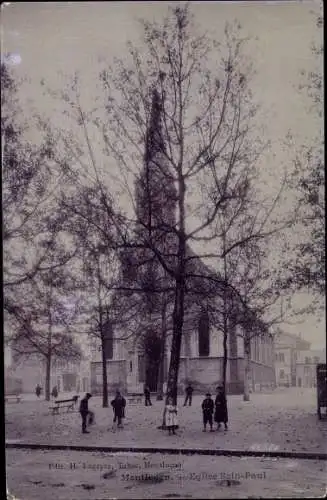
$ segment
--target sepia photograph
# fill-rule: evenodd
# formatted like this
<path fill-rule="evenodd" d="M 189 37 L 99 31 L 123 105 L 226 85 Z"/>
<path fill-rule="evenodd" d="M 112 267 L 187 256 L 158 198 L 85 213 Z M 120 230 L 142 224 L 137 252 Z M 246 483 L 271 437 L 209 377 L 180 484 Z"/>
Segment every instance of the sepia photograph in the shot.
<path fill-rule="evenodd" d="M 326 359 L 323 32 L 323 3 L 317 0 L 243 1 L 174 1 L 2 2 L 1 7 L 1 142 L 2 188 L 4 428 L 6 496 L 8 500 L 76 500 L 272 498 L 324 498 L 327 493 L 327 386 Z"/>

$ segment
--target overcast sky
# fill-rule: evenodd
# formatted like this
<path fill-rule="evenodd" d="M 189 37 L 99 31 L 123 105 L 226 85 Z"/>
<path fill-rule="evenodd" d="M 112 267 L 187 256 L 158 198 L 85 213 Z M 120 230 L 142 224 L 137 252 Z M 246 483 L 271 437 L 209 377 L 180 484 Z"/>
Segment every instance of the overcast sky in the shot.
<path fill-rule="evenodd" d="M 54 89 L 63 82 L 58 75 L 59 71 L 69 74 L 76 70 L 80 71 L 90 95 L 94 93 L 95 77 L 99 68 L 99 59 L 109 59 L 115 55 L 122 56 L 126 41 L 138 39 L 141 31 L 136 18 L 159 19 L 167 12 L 168 2 L 81 2 L 17 3 L 13 2 L 1 5 L 1 56 L 11 53 L 10 61 L 19 74 L 30 77 L 30 83 L 24 86 L 24 97 L 31 99 L 45 112 L 50 112 L 50 102 L 41 96 L 39 82 L 43 77 Z M 254 83 L 255 97 L 262 102 L 263 115 L 266 119 L 267 134 L 272 141 L 274 156 L 265 158 L 268 164 L 273 161 L 282 164 L 289 160 L 279 146 L 290 129 L 294 135 L 298 145 L 311 140 L 316 134 L 320 125 L 308 111 L 309 101 L 297 89 L 300 79 L 300 70 L 311 70 L 316 62 L 311 52 L 311 43 L 318 40 L 321 35 L 316 27 L 314 12 L 319 13 L 319 2 L 311 1 L 247 2 L 192 2 L 192 8 L 200 28 L 208 30 L 218 40 L 226 21 L 239 20 L 246 34 L 252 37 L 248 48 L 254 60 L 257 73 Z M 291 333 L 299 333 L 316 347 L 322 347 L 325 343 L 325 320 L 320 321 L 313 317 L 309 317 L 305 323 L 296 327 L 286 326 L 285 329 Z M 303 304 L 307 298 L 303 295 Z"/>

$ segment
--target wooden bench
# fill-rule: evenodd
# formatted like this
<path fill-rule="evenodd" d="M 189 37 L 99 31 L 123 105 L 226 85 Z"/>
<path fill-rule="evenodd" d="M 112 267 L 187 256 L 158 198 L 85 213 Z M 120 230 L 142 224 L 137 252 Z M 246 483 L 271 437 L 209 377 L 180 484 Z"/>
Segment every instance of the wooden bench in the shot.
<path fill-rule="evenodd" d="M 5 396 L 5 402 L 11 403 L 9 402 L 18 403 L 21 401 L 21 395 L 17 394 L 8 394 L 6 395 Z"/>
<path fill-rule="evenodd" d="M 144 396 L 143 394 L 137 393 L 133 393 L 135 394 L 131 394 L 127 395 L 127 399 L 129 404 L 138 403 L 142 403 Z"/>
<path fill-rule="evenodd" d="M 59 414 L 61 408 L 66 408 L 67 412 L 72 411 L 74 411 L 79 396 L 74 396 L 73 398 L 69 399 L 61 400 L 57 400 L 55 401 L 55 405 L 48 408 L 52 411 L 53 416 L 55 414 Z"/>

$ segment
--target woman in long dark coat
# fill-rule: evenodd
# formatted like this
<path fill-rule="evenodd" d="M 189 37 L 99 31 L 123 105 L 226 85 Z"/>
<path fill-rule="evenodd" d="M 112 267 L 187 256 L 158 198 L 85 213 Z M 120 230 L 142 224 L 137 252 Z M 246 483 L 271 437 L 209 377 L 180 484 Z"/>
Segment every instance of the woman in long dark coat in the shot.
<path fill-rule="evenodd" d="M 219 430 L 221 426 L 221 423 L 224 423 L 225 429 L 226 430 L 228 429 L 227 422 L 228 422 L 228 418 L 227 401 L 224 389 L 221 385 L 217 389 L 218 392 L 215 401 L 215 410 L 214 419 L 217 424 L 217 430 Z"/>

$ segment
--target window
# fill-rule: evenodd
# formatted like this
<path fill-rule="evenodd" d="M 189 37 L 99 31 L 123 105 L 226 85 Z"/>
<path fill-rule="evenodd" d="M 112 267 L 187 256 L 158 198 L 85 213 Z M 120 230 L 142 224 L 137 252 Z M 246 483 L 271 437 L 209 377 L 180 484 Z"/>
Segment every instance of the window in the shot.
<path fill-rule="evenodd" d="M 210 350 L 210 333 L 209 314 L 204 308 L 201 312 L 199 320 L 198 329 L 199 356 L 203 356 L 204 357 L 209 356 Z"/>
<path fill-rule="evenodd" d="M 68 363 L 64 360 L 58 360 L 57 363 L 57 368 L 60 370 L 68 369 Z"/>
<path fill-rule="evenodd" d="M 138 374 L 140 384 L 145 382 L 145 362 L 144 355 L 139 355 L 138 358 Z"/>
<path fill-rule="evenodd" d="M 279 354 L 279 361 L 281 362 L 285 362 L 285 359 L 284 354 L 285 353 L 281 352 Z"/>
<path fill-rule="evenodd" d="M 278 361 L 279 360 L 279 356 L 278 353 L 275 353 L 275 361 Z"/>
<path fill-rule="evenodd" d="M 281 369 L 279 373 L 279 375 L 281 379 L 285 377 L 285 373 L 283 369 Z"/>
<path fill-rule="evenodd" d="M 313 359 L 314 363 L 317 364 L 318 364 L 320 360 L 319 357 L 315 356 Z"/>
<path fill-rule="evenodd" d="M 113 359 L 113 332 L 112 327 L 109 321 L 104 325 L 104 345 L 105 357 L 108 361 L 108 359 Z"/>
<path fill-rule="evenodd" d="M 129 365 L 130 369 L 130 373 L 132 373 L 133 369 L 132 371 L 133 365 L 132 367 L 132 362 L 131 360 Z"/>
<path fill-rule="evenodd" d="M 305 364 L 310 364 L 311 362 L 311 358 L 309 357 L 305 357 Z"/>

